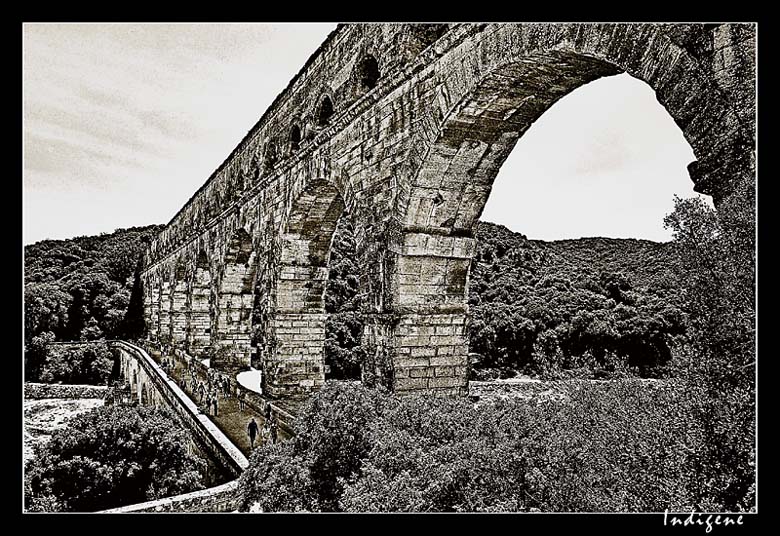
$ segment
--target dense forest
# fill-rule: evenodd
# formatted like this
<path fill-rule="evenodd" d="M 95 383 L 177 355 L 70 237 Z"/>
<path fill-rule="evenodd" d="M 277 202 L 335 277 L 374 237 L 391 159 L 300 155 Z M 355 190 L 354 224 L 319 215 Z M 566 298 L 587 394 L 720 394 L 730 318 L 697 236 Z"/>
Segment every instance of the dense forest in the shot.
<path fill-rule="evenodd" d="M 679 338 L 686 330 L 676 269 L 677 258 L 670 244 L 631 239 L 592 238 L 549 242 L 529 240 L 523 235 L 496 224 L 480 222 L 476 228 L 477 252 L 470 276 L 469 299 L 471 316 L 470 347 L 472 354 L 472 379 L 507 377 L 522 373 L 545 377 L 577 376 L 582 377 L 606 377 L 618 374 L 661 375 Z M 326 294 L 326 308 L 330 315 L 327 327 L 326 357 L 333 378 L 359 378 L 361 321 L 358 313 L 360 302 L 353 222 L 346 216 L 340 223 L 333 241 L 330 278 Z"/>
<path fill-rule="evenodd" d="M 82 237 L 66 240 L 45 240 L 25 247 L 24 266 L 25 291 L 24 296 L 25 348 L 26 376 L 28 380 L 37 378 L 43 365 L 45 343 L 56 340 L 94 340 L 104 338 L 134 338 L 143 330 L 142 297 L 138 273 L 140 256 L 147 243 L 163 228 L 158 225 L 117 230 L 113 233 Z"/>
<path fill-rule="evenodd" d="M 470 278 L 472 380 L 508 377 L 521 373 L 544 377 L 606 377 L 628 373 L 646 376 L 660 376 L 686 326 L 676 272 L 677 259 L 670 245 L 643 240 L 594 238 L 548 242 L 531 240 L 502 226 L 483 222 L 476 227 L 477 252 Z M 142 247 L 161 229 L 159 225 L 118 230 L 98 236 L 38 242 L 25 248 L 25 319 L 28 373 L 37 377 L 36 357 L 50 340 L 87 340 L 138 335 L 140 288 L 136 288 L 135 310 L 128 313 L 134 286 L 141 285 L 135 278 Z M 360 316 L 359 267 L 356 257 L 354 223 L 348 215 L 341 220 L 334 238 L 325 301 L 329 315 L 325 351 L 331 379 L 360 378 L 362 320 Z"/>
<path fill-rule="evenodd" d="M 471 274 L 469 293 L 471 315 L 470 350 L 476 354 L 475 371 L 478 376 L 489 376 L 497 370 L 503 377 L 516 371 L 556 377 L 562 373 L 601 376 L 630 371 L 644 376 L 660 374 L 669 360 L 677 337 L 685 332 L 681 296 L 675 271 L 676 258 L 670 245 L 643 240 L 595 238 L 547 242 L 529 240 L 523 235 L 494 224 L 480 223 L 477 229 L 477 258 Z"/>

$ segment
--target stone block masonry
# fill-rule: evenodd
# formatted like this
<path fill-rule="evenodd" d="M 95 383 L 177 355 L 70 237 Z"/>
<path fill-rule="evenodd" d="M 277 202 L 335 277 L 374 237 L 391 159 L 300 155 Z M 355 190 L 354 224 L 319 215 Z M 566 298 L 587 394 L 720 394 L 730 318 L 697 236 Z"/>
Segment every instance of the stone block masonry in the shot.
<path fill-rule="evenodd" d="M 232 512 L 238 508 L 238 480 L 233 480 L 225 484 L 190 493 L 102 511 L 101 513 L 151 513 L 174 512 Z"/>
<path fill-rule="evenodd" d="M 402 317 L 392 329 L 390 340 L 396 346 L 388 348 L 392 356 L 393 374 L 392 388 L 399 393 L 423 391 L 436 394 L 457 395 L 466 395 L 468 390 L 468 339 L 465 314 L 409 314 Z"/>
<path fill-rule="evenodd" d="M 270 395 L 281 398 L 304 398 L 323 385 L 324 295 L 332 233 L 343 211 L 354 214 L 361 291 L 365 297 L 363 346 L 368 350 L 362 373 L 367 382 L 381 382 L 400 393 L 423 392 L 441 396 L 466 395 L 469 270 L 475 249 L 473 232 L 500 168 L 519 139 L 541 115 L 566 94 L 598 78 L 625 72 L 649 85 L 692 148 L 696 159 L 688 169 L 696 191 L 712 196 L 717 207 L 740 183 L 755 184 L 755 25 L 747 24 L 538 24 L 340 25 L 325 41 L 235 149 L 150 244 L 145 254 L 143 278 L 148 339 L 177 342 L 196 355 L 210 346 L 225 347 L 230 355 L 214 367 L 247 366 L 254 354 L 263 367 Z M 319 118 L 325 95 L 334 112 L 322 123 Z"/>
<path fill-rule="evenodd" d="M 267 394 L 273 398 L 301 398 L 324 385 L 325 379 L 324 356 L 323 346 L 325 339 L 325 327 L 326 315 L 322 313 L 279 314 L 271 321 L 275 339 L 276 350 L 270 353 L 264 364 L 267 376 L 266 386 Z"/>

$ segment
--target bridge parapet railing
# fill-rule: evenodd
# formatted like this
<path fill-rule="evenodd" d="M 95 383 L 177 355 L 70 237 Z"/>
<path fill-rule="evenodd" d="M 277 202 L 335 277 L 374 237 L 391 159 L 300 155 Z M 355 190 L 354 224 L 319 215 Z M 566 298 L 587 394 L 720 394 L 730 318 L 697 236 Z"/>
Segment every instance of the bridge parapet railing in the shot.
<path fill-rule="evenodd" d="M 248 460 L 220 429 L 209 419 L 150 355 L 146 350 L 134 344 L 124 341 L 111 339 L 98 341 L 80 341 L 51 343 L 60 346 L 76 346 L 100 343 L 109 345 L 112 349 L 121 348 L 133 356 L 144 370 L 156 388 L 179 417 L 201 443 L 206 443 L 212 455 L 216 454 L 233 476 L 238 477 L 249 465 Z M 213 487 L 198 491 L 103 511 L 102 513 L 145 512 L 175 511 L 184 512 L 231 511 L 236 509 L 238 478 Z M 110 389 L 103 386 L 104 391 Z"/>
<path fill-rule="evenodd" d="M 239 383 L 233 375 L 229 377 L 231 392 L 235 393 L 239 392 L 243 395 L 245 404 L 260 415 L 264 415 L 266 404 L 270 405 L 271 413 L 276 420 L 280 429 L 287 437 L 291 437 L 294 433 L 296 418 L 292 413 L 283 408 L 277 403 L 250 389 Z M 179 349 L 175 349 L 171 352 L 177 360 L 178 359 L 185 363 L 186 366 L 192 366 L 202 374 L 207 374 L 209 369 L 201 360 Z"/>

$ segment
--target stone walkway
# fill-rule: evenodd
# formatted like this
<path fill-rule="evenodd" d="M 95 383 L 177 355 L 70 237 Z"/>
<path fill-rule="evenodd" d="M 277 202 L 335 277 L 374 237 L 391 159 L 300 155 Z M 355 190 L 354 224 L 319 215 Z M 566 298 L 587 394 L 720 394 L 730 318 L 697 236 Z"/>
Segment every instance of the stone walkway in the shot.
<path fill-rule="evenodd" d="M 190 386 L 185 386 L 183 380 L 186 373 L 186 365 L 179 360 L 175 360 L 175 368 L 171 376 L 179 386 L 218 427 L 242 452 L 248 459 L 251 454 L 250 442 L 247 429 L 250 420 L 254 417 L 261 432 L 265 422 L 264 417 L 248 407 L 240 412 L 238 400 L 233 396 L 225 399 L 220 395 L 218 403 L 218 415 L 214 416 L 206 409 L 205 404 L 199 404 L 198 396 L 191 391 Z M 149 352 L 158 363 L 162 360 L 159 352 Z M 255 449 L 260 445 L 261 435 L 255 440 Z M 199 380 L 206 382 L 205 374 L 199 374 Z M 279 438 L 283 440 L 283 435 L 280 430 Z"/>

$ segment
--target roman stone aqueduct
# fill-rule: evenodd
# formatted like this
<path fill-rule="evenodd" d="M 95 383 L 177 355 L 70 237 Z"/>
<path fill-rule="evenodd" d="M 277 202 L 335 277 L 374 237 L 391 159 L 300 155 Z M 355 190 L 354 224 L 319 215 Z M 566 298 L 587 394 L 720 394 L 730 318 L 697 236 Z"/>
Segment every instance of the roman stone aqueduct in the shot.
<path fill-rule="evenodd" d="M 143 280 L 148 338 L 174 342 L 196 356 L 210 345 L 229 348 L 212 366 L 224 368 L 261 362 L 268 396 L 301 398 L 324 384 L 323 344 L 325 337 L 324 288 L 327 277 L 330 242 L 339 217 L 347 210 L 355 215 L 362 290 L 367 297 L 363 343 L 370 351 L 362 370 L 364 379 L 383 383 L 398 392 L 421 391 L 437 394 L 464 394 L 467 389 L 467 284 L 475 243 L 472 233 L 501 165 L 524 132 L 558 99 L 591 80 L 624 72 L 646 82 L 685 135 L 697 158 L 688 168 L 696 190 L 722 201 L 739 181 L 755 181 L 755 26 L 746 24 L 674 25 L 622 24 L 483 24 L 425 25 L 340 25 L 324 42 L 236 148 L 150 244 L 144 258 Z"/>

